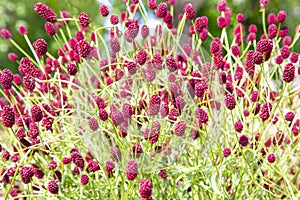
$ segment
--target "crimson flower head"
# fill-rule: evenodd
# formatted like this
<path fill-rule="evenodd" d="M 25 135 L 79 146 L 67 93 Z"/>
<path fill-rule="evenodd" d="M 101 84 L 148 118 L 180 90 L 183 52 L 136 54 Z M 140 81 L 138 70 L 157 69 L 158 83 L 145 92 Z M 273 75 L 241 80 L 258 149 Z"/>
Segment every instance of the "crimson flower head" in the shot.
<path fill-rule="evenodd" d="M 224 157 L 228 157 L 231 153 L 231 149 L 229 148 L 225 148 L 224 147 L 223 152 Z"/>
<path fill-rule="evenodd" d="M 157 5 L 156 4 L 156 0 L 148 0 L 148 5 L 149 9 L 153 10 L 156 9 Z"/>
<path fill-rule="evenodd" d="M 277 20 L 279 23 L 283 23 L 285 21 L 287 14 L 284 10 L 282 10 L 278 12 L 277 16 Z"/>
<path fill-rule="evenodd" d="M 183 120 L 179 121 L 175 124 L 174 130 L 174 134 L 178 136 L 182 136 L 185 132 L 187 126 L 185 121 Z"/>
<path fill-rule="evenodd" d="M 234 95 L 230 94 L 226 94 L 224 99 L 225 103 L 225 105 L 229 110 L 233 110 L 234 109 L 236 105 L 236 101 Z"/>
<path fill-rule="evenodd" d="M 57 184 L 56 180 L 51 180 L 48 184 L 48 191 L 52 194 L 58 194 L 59 188 L 58 184 Z"/>
<path fill-rule="evenodd" d="M 6 127 L 11 128 L 15 123 L 15 116 L 13 110 L 14 109 L 8 106 L 4 106 L 1 112 L 2 124 Z"/>
<path fill-rule="evenodd" d="M 5 89 L 10 89 L 12 86 L 13 79 L 13 75 L 11 71 L 8 69 L 3 69 L 0 75 L 0 83 L 4 90 Z"/>
<path fill-rule="evenodd" d="M 276 159 L 276 158 L 275 154 L 272 153 L 268 155 L 267 159 L 269 163 L 274 163 Z"/>
<path fill-rule="evenodd" d="M 19 25 L 19 32 L 22 36 L 23 35 L 27 34 L 27 28 L 25 26 L 21 25 L 20 27 Z"/>
<path fill-rule="evenodd" d="M 134 160 L 129 160 L 126 166 L 126 178 L 129 180 L 133 180 L 137 177 L 138 171 L 138 163 Z"/>
<path fill-rule="evenodd" d="M 9 30 L 8 32 L 8 30 L 4 28 L 0 30 L 0 34 L 2 38 L 7 39 L 11 38 L 11 34 Z"/>
<path fill-rule="evenodd" d="M 49 22 L 54 23 L 56 20 L 56 15 L 54 11 L 50 8 L 44 4 L 42 3 L 36 3 L 34 6 L 34 10 L 40 17 Z"/>
<path fill-rule="evenodd" d="M 140 181 L 139 186 L 139 192 L 141 197 L 145 199 L 149 199 L 152 195 L 152 185 L 151 181 L 147 179 L 144 179 Z"/>
<path fill-rule="evenodd" d="M 295 76 L 295 66 L 291 63 L 287 63 L 289 64 L 285 65 L 282 77 L 283 81 L 287 82 L 288 83 L 292 82 L 294 80 Z"/>
<path fill-rule="evenodd" d="M 105 5 L 100 5 L 99 10 L 102 16 L 105 17 L 109 15 L 109 11 L 107 6 Z"/>
<path fill-rule="evenodd" d="M 188 20 L 192 20 L 194 19 L 196 15 L 194 6 L 191 4 L 189 3 L 184 6 L 184 11 L 186 15 L 186 17 Z"/>
<path fill-rule="evenodd" d="M 226 0 L 219 0 L 219 1 L 217 5 L 217 9 L 220 13 L 221 12 L 226 10 Z"/>
<path fill-rule="evenodd" d="M 35 48 L 36 52 L 38 56 L 42 56 L 46 54 L 48 50 L 48 46 L 46 41 L 43 39 L 39 39 L 35 41 L 33 45 Z"/>
<path fill-rule="evenodd" d="M 48 35 L 51 36 L 55 35 L 56 34 L 56 30 L 54 25 L 52 25 L 54 24 L 50 22 L 46 22 L 45 25 L 45 29 Z"/>
<path fill-rule="evenodd" d="M 88 16 L 86 13 L 82 12 L 78 17 L 79 23 L 81 27 L 88 27 L 90 22 L 91 22 L 91 18 L 90 20 Z"/>
<path fill-rule="evenodd" d="M 164 2 L 158 4 L 156 12 L 156 16 L 159 18 L 164 18 L 167 14 L 168 9 L 166 3 L 162 3 Z"/>

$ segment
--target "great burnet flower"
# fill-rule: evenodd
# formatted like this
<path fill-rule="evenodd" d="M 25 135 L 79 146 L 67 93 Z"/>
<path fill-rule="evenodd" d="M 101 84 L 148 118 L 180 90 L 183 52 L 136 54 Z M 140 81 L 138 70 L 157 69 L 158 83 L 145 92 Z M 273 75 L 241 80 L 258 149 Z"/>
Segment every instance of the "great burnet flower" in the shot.
<path fill-rule="evenodd" d="M 47 21 L 53 23 L 56 21 L 56 15 L 54 11 L 50 8 L 49 7 L 42 3 L 37 3 L 34 5 L 34 9 L 37 14 L 42 18 Z"/>

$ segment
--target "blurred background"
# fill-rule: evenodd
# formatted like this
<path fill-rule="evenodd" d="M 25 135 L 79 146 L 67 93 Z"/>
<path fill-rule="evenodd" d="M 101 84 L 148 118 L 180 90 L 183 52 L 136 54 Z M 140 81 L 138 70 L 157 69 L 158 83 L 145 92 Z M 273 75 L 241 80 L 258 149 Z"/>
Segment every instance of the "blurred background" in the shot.
<path fill-rule="evenodd" d="M 118 15 L 125 7 L 125 5 L 122 0 L 86 0 L 82 1 L 74 0 L 42 0 L 38 1 L 18 0 L 0 0 L 0 28 L 6 28 L 11 31 L 13 39 L 23 48 L 29 52 L 29 50 L 22 36 L 18 32 L 18 27 L 22 25 L 26 26 L 28 30 L 28 35 L 32 42 L 39 38 L 43 38 L 47 41 L 49 41 L 51 37 L 47 35 L 44 29 L 44 21 L 34 12 L 33 7 L 35 3 L 40 2 L 44 3 L 53 9 L 59 17 L 59 12 L 65 10 L 69 12 L 70 16 L 77 17 L 82 12 L 86 12 L 93 21 L 93 23 L 101 25 L 103 17 L 101 17 L 98 10 L 100 3 L 111 3 L 113 10 L 111 11 Z M 257 25 L 260 33 L 257 35 L 260 35 L 262 31 L 261 24 L 261 14 L 259 11 L 259 0 L 227 0 L 227 5 L 232 9 L 233 13 L 232 21 L 235 20 L 235 16 L 240 12 L 244 14 L 246 19 L 245 24 L 246 28 L 253 23 Z M 220 36 L 220 30 L 216 25 L 216 20 L 219 14 L 216 9 L 217 0 L 176 0 L 175 12 L 179 13 L 183 11 L 183 6 L 185 3 L 192 2 L 197 8 L 197 15 L 200 16 L 206 15 L 209 19 L 209 31 L 215 36 Z M 271 0 L 266 14 L 273 12 L 276 14 L 280 10 L 285 10 L 288 15 L 285 25 L 289 26 L 289 35 L 293 37 L 295 32 L 295 28 L 300 22 L 300 4 L 299 0 Z M 17 71 L 18 64 L 9 60 L 6 55 L 10 52 L 14 52 L 21 58 L 22 54 L 10 44 L 8 40 L 0 39 L 0 68 L 10 68 L 15 74 Z M 299 41 L 296 45 L 296 49 L 300 50 Z M 147 5 L 147 0 L 142 1 Z M 50 45 L 50 50 L 55 48 Z M 232 31 L 228 30 L 230 34 Z"/>

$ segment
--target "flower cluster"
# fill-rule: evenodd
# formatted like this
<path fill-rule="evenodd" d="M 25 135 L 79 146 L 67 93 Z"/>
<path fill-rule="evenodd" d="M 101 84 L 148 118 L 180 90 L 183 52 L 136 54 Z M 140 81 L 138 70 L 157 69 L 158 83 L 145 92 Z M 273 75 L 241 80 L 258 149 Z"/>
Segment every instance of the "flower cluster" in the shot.
<path fill-rule="evenodd" d="M 75 195 L 83 198 L 102 199 L 137 198 L 144 199 L 174 199 L 180 196 L 187 199 L 199 198 L 197 194 L 210 198 L 212 193 L 218 198 L 248 197 L 293 198 L 299 195 L 300 183 L 298 179 L 300 163 L 298 159 L 299 143 L 299 86 L 300 62 L 298 53 L 293 50 L 300 34 L 300 28 L 296 27 L 294 39 L 289 36 L 290 31 L 285 22 L 288 13 L 280 10 L 277 15 L 271 13 L 265 20 L 268 1 L 260 1 L 262 15 L 263 34 L 258 37 L 257 25 L 251 24 L 246 30 L 245 15 L 239 12 L 232 21 L 234 15 L 226 0 L 219 0 L 216 9 L 220 15 L 215 21 L 204 16 L 198 16 L 197 11 L 191 3 L 186 4 L 178 17 L 173 15 L 174 1 L 170 0 L 158 3 L 154 0 L 148 0 L 146 5 L 142 0 L 125 1 L 128 9 L 120 13 L 114 13 L 104 4 L 99 5 L 99 15 L 109 25 L 100 27 L 83 11 L 75 18 L 70 18 L 67 11 L 62 11 L 60 17 L 44 3 L 35 3 L 34 10 L 45 23 L 44 27 L 49 38 L 39 38 L 32 43 L 28 36 L 26 27 L 21 26 L 19 30 L 32 52 L 19 59 L 13 52 L 7 54 L 12 61 L 19 63 L 18 74 L 13 74 L 10 69 L 2 69 L 0 75 L 1 97 L 1 167 L 1 182 L 4 186 L 4 197 L 32 196 L 71 198 Z M 7 29 L 0 29 L 2 39 L 8 39 L 17 49 L 21 49 Z M 209 25 L 216 23 L 222 31 L 219 37 L 209 32 Z M 157 19 L 157 24 L 153 26 L 146 20 L 150 11 Z M 47 45 L 59 40 L 56 52 L 50 52 Z M 182 33 L 187 22 L 191 22 L 188 35 Z M 233 27 L 233 40 L 229 42 L 228 31 Z M 179 19 L 178 26 L 174 21 L 175 16 Z M 205 45 L 210 47 L 206 52 Z M 242 191 L 239 186 L 244 186 Z"/>

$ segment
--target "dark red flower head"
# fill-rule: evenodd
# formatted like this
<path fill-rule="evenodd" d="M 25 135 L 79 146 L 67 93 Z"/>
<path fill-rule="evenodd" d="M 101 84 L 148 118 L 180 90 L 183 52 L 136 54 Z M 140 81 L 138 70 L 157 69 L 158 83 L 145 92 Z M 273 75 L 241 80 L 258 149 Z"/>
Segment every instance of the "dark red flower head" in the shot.
<path fill-rule="evenodd" d="M 40 122 L 41 121 L 43 117 L 43 113 L 41 109 L 38 105 L 34 105 L 31 109 L 32 110 L 30 110 L 33 121 L 38 122 Z"/>
<path fill-rule="evenodd" d="M 184 11 L 186 15 L 186 17 L 188 20 L 192 20 L 194 19 L 196 15 L 194 6 L 190 3 L 186 4 L 184 7 Z"/>
<path fill-rule="evenodd" d="M 56 180 L 51 180 L 48 184 L 48 191 L 52 194 L 58 194 L 59 188 L 58 184 L 57 184 Z"/>
<path fill-rule="evenodd" d="M 178 136 L 181 136 L 185 133 L 186 127 L 187 126 L 185 121 L 183 120 L 179 121 L 175 124 L 174 130 L 174 134 Z"/>
<path fill-rule="evenodd" d="M 56 21 L 56 15 L 54 11 L 50 8 L 49 7 L 42 3 L 37 3 L 34 5 L 34 9 L 37 14 L 42 18 L 47 21 L 53 23 Z"/>
<path fill-rule="evenodd" d="M 3 69 L 0 75 L 0 83 L 4 90 L 5 89 L 10 89 L 12 86 L 13 79 L 13 75 L 11 71 L 8 69 Z"/>
<path fill-rule="evenodd" d="M 166 3 L 162 2 L 158 4 L 156 12 L 156 16 L 159 18 L 164 18 L 167 14 L 168 8 Z"/>
<path fill-rule="evenodd" d="M 34 175 L 34 172 L 33 167 L 29 166 L 25 166 L 21 167 L 19 171 L 21 178 L 22 182 L 26 184 L 28 184 L 31 180 Z"/>
<path fill-rule="evenodd" d="M 239 144 L 242 146 L 247 146 L 249 142 L 249 140 L 247 136 L 245 135 L 241 135 L 239 138 Z"/>
<path fill-rule="evenodd" d="M 220 13 L 221 12 L 226 10 L 226 0 L 219 0 L 219 1 L 217 5 L 217 9 Z"/>
<path fill-rule="evenodd" d="M 100 5 L 99 10 L 102 16 L 105 17 L 109 15 L 109 11 L 107 6 L 105 5 Z"/>
<path fill-rule="evenodd" d="M 105 166 L 106 172 L 109 178 L 113 175 L 113 171 L 115 167 L 115 165 L 113 161 L 110 160 L 106 162 Z"/>
<path fill-rule="evenodd" d="M 137 177 L 138 171 L 138 163 L 134 160 L 129 160 L 126 166 L 126 178 L 129 180 L 133 180 Z"/>
<path fill-rule="evenodd" d="M 48 35 L 51 36 L 55 35 L 56 33 L 55 27 L 53 23 L 49 22 L 46 22 L 45 25 L 45 29 Z"/>
<path fill-rule="evenodd" d="M 280 10 L 282 11 L 279 11 L 277 15 L 277 19 L 278 23 L 283 23 L 285 21 L 287 14 L 284 10 Z"/>
<path fill-rule="evenodd" d="M 276 159 L 276 158 L 275 154 L 272 153 L 268 155 L 267 159 L 269 163 L 274 163 Z"/>
<path fill-rule="evenodd" d="M 148 0 L 148 5 L 149 9 L 153 10 L 156 9 L 157 5 L 156 4 L 156 0 Z"/>
<path fill-rule="evenodd" d="M 33 44 L 33 45 L 35 48 L 36 52 L 38 56 L 42 56 L 46 54 L 48 50 L 48 46 L 46 41 L 43 39 L 40 39 L 36 40 Z"/>
<path fill-rule="evenodd" d="M 89 179 L 88 175 L 84 174 L 81 176 L 81 184 L 83 185 L 87 185 L 89 181 Z"/>
<path fill-rule="evenodd" d="M 8 106 L 4 106 L 1 112 L 2 124 L 6 127 L 11 128 L 15 123 L 15 116 L 13 110 L 14 109 Z"/>
<path fill-rule="evenodd" d="M 295 66 L 291 63 L 289 63 L 285 65 L 284 70 L 282 76 L 283 81 L 287 82 L 288 83 L 292 82 L 294 80 L 295 76 Z"/>
<path fill-rule="evenodd" d="M 2 38 L 7 39 L 11 38 L 11 34 L 10 31 L 4 28 L 0 30 L 0 34 Z"/>
<path fill-rule="evenodd" d="M 88 27 L 91 21 L 91 20 L 86 13 L 82 12 L 83 13 L 79 14 L 78 18 L 80 26 L 83 27 Z"/>
<path fill-rule="evenodd" d="M 139 186 L 139 192 L 141 197 L 145 199 L 147 199 L 151 197 L 152 195 L 152 185 L 151 181 L 147 180 L 148 179 L 144 179 L 140 181 Z"/>
<path fill-rule="evenodd" d="M 228 157 L 231 153 L 231 152 L 230 148 L 225 148 L 224 147 L 223 152 L 224 157 Z"/>
<path fill-rule="evenodd" d="M 77 48 L 78 54 L 83 58 L 87 58 L 91 51 L 91 49 L 90 45 L 87 41 L 83 40 L 80 40 L 78 43 Z"/>
<path fill-rule="evenodd" d="M 224 99 L 225 105 L 229 110 L 233 110 L 234 109 L 236 105 L 236 101 L 234 95 L 230 94 L 226 94 Z"/>

